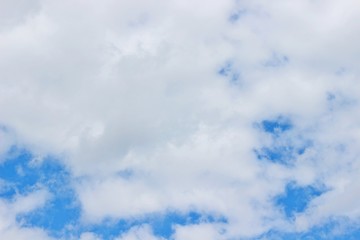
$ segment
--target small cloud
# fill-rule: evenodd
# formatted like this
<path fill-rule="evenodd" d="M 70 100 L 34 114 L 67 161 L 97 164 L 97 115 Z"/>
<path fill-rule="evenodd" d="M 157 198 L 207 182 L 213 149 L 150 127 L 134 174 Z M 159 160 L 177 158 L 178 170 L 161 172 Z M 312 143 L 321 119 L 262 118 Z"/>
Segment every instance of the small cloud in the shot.
<path fill-rule="evenodd" d="M 152 231 L 150 226 L 146 225 L 142 225 L 140 226 L 136 226 L 132 228 L 127 232 L 123 234 L 119 237 L 114 240 L 146 240 L 164 240 L 163 238 L 155 236 Z"/>
<path fill-rule="evenodd" d="M 82 233 L 80 237 L 80 240 L 100 240 L 100 239 L 96 234 L 89 232 L 84 232 L 86 233 Z"/>

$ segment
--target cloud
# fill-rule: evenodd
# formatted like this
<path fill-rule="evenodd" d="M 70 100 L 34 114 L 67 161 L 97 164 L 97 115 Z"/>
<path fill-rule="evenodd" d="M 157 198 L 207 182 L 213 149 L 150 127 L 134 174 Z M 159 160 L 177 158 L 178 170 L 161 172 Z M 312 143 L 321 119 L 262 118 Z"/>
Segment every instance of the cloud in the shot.
<path fill-rule="evenodd" d="M 153 235 L 150 227 L 146 225 L 143 226 L 135 227 L 129 230 L 129 231 L 122 235 L 118 238 L 115 239 L 117 240 L 157 240 L 161 240 L 164 238 L 159 238 Z"/>
<path fill-rule="evenodd" d="M 359 210 L 356 204 L 359 188 L 356 182 L 359 171 L 359 73 L 357 64 L 359 60 L 359 12 L 356 1 L 294 1 L 290 4 L 275 0 L 270 3 L 260 0 L 223 1 L 209 2 L 198 0 L 187 3 L 178 0 L 164 1 L 60 1 L 38 0 L 30 3 L 21 1 L 2 1 L 3 22 L 0 26 L 0 165 L 0 201 L 11 222 L 0 218 L 6 228 L 1 234 L 23 234 L 28 231 L 39 239 L 46 239 L 45 230 L 54 235 L 54 225 L 44 225 L 44 211 L 54 218 L 64 213 L 75 213 L 59 223 L 56 236 L 90 239 L 103 238 L 106 234 L 95 228 L 124 221 L 132 224 L 109 235 L 123 239 L 161 239 L 162 235 L 141 220 L 152 214 L 166 215 L 175 212 L 186 215 L 193 211 L 225 221 L 191 223 L 184 225 L 172 221 L 174 239 L 224 239 L 265 236 L 269 231 L 308 232 L 315 227 L 324 225 L 333 216 L 347 218 L 350 223 L 359 220 Z M 327 190 L 308 198 L 306 202 L 294 207 L 290 220 L 280 209 L 291 207 L 287 201 L 280 201 L 285 207 L 273 200 L 291 193 L 290 182 L 299 190 L 323 188 Z M 33 157 L 21 163 L 21 156 L 14 157 L 13 149 L 24 149 Z M 34 226 L 27 228 L 32 218 Z"/>
<path fill-rule="evenodd" d="M 94 234 L 90 232 L 84 232 L 86 233 L 82 233 L 80 237 L 80 240 L 97 240 L 101 238 L 99 238 Z"/>
<path fill-rule="evenodd" d="M 28 239 L 29 237 L 39 239 L 51 239 L 44 230 L 39 228 L 22 226 L 22 224 L 17 222 L 16 219 L 17 215 L 22 214 L 33 211 L 45 204 L 49 197 L 48 191 L 44 190 L 38 190 L 26 195 L 19 195 L 11 202 L 1 199 L 0 204 L 0 236 L 4 238 L 19 239 Z"/>
<path fill-rule="evenodd" d="M 187 240 L 204 239 L 214 240 L 217 239 L 224 239 L 226 238 L 222 237 L 217 226 L 214 226 L 210 224 L 201 224 L 197 225 L 191 225 L 179 227 L 176 227 L 176 228 L 173 240 L 184 240 L 189 239 Z"/>

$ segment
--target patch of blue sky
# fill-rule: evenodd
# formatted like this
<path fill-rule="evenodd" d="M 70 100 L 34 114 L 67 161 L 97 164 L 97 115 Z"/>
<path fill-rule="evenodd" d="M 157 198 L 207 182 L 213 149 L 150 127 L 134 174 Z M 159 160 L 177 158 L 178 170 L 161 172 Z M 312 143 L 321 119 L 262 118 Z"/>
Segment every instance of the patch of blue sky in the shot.
<path fill-rule="evenodd" d="M 266 160 L 271 162 L 285 165 L 290 166 L 292 166 L 295 161 L 297 157 L 305 153 L 306 150 L 310 147 L 311 147 L 311 143 L 312 142 L 308 141 L 298 146 L 290 145 L 292 144 L 287 145 L 283 145 L 267 147 L 263 147 L 259 149 L 255 149 L 254 151 L 258 160 Z"/>
<path fill-rule="evenodd" d="M 25 150 L 13 148 L 9 153 L 10 158 L 3 162 L 0 166 L 0 178 L 15 188 L 15 192 L 21 194 L 33 189 L 34 185 L 40 184 L 45 186 L 51 191 L 57 192 L 68 183 L 70 174 L 60 162 L 51 158 L 51 157 L 41 160 L 41 162 L 35 164 L 31 162 L 34 158 L 31 153 Z"/>
<path fill-rule="evenodd" d="M 240 72 L 236 69 L 235 68 L 233 63 L 229 61 L 230 62 L 225 63 L 218 71 L 218 74 L 222 76 L 227 78 L 231 84 L 237 84 L 239 81 L 241 76 Z"/>
<path fill-rule="evenodd" d="M 156 217 L 155 220 L 150 223 L 153 229 L 154 234 L 168 239 L 174 232 L 173 225 L 189 225 L 201 223 L 205 222 L 208 223 L 212 223 L 217 222 L 221 223 L 225 223 L 228 221 L 222 217 L 216 217 L 212 215 L 204 214 L 197 212 L 192 211 L 186 214 L 169 213 L 161 217 Z"/>
<path fill-rule="evenodd" d="M 276 135 L 280 133 L 288 131 L 292 129 L 293 127 L 293 125 L 290 119 L 283 116 L 278 116 L 277 118 L 273 119 L 268 119 L 261 121 L 260 125 L 263 130 L 267 133 L 271 134 Z"/>
<path fill-rule="evenodd" d="M 256 155 L 259 160 L 266 160 L 271 161 L 271 162 L 285 165 L 290 166 L 292 165 L 294 160 L 296 157 L 296 155 L 300 155 L 305 151 L 303 148 L 299 149 L 295 149 L 294 147 L 290 146 L 280 146 L 276 147 L 272 147 L 272 148 L 268 147 L 264 147 L 260 149 L 256 149 L 255 152 Z"/>
<path fill-rule="evenodd" d="M 52 200 L 48 202 L 45 206 L 32 212 L 24 214 L 17 216 L 17 220 L 24 226 L 29 227 L 38 227 L 43 229 L 48 232 L 50 236 L 57 237 L 68 237 L 73 235 L 75 231 L 80 231 L 78 223 L 80 216 L 80 206 L 76 202 L 74 193 L 70 191 L 68 192 L 61 191 L 63 192 L 53 196 Z"/>
<path fill-rule="evenodd" d="M 18 194 L 26 194 L 31 192 L 40 187 L 45 187 L 52 194 L 52 198 L 41 208 L 28 213 L 22 214 L 17 216 L 17 221 L 24 226 L 33 226 L 42 228 L 46 230 L 53 236 L 63 235 L 63 231 L 68 224 L 77 221 L 80 215 L 80 209 L 76 201 L 75 194 L 70 186 L 70 173 L 60 162 L 50 157 L 44 159 L 36 163 L 32 162 L 34 156 L 28 151 L 24 149 L 20 149 L 14 146 L 9 151 L 7 160 L 0 165 L 0 177 L 6 188 L 0 192 L 0 197 L 10 200 Z"/>
<path fill-rule="evenodd" d="M 299 186 L 294 183 L 295 182 L 291 182 L 286 185 L 285 190 L 283 194 L 275 197 L 274 199 L 275 205 L 283 210 L 286 217 L 289 219 L 293 218 L 296 213 L 300 213 L 306 210 L 307 207 L 311 200 L 321 195 L 326 191 L 324 187 L 310 186 L 312 185 L 304 186 Z"/>
<path fill-rule="evenodd" d="M 264 146 L 254 150 L 254 152 L 259 160 L 267 160 L 272 162 L 281 164 L 291 166 L 299 155 L 301 155 L 312 145 L 311 141 L 305 139 L 301 136 L 297 136 L 296 140 L 283 138 L 283 133 L 290 131 L 295 127 L 289 118 L 283 116 L 279 116 L 273 119 L 267 119 L 255 124 L 255 127 L 268 134 L 272 137 L 272 142 L 269 146 Z"/>
<path fill-rule="evenodd" d="M 9 199 L 10 199 L 14 196 L 17 194 L 15 186 L 11 183 L 8 183 L 8 182 L 1 179 L 0 180 L 0 198 Z"/>
<path fill-rule="evenodd" d="M 25 150 L 21 150 L 16 148 L 17 147 L 12 147 L 8 153 L 8 157 L 5 161 L 0 164 L 0 179 L 6 184 L 6 188 L 1 191 L 0 197 L 4 198 L 9 199 L 13 198 L 16 194 L 25 194 L 33 189 L 40 177 L 39 172 L 28 165 L 29 161 L 33 158 L 31 154 Z"/>
<path fill-rule="evenodd" d="M 142 224 L 141 223 L 133 219 L 119 220 L 110 219 L 106 219 L 101 222 L 101 223 L 92 225 L 82 226 L 81 230 L 82 231 L 78 232 L 77 236 L 81 236 L 81 232 L 91 232 L 95 234 L 103 239 L 112 239 L 123 233 L 127 232 L 128 230 L 134 226 L 138 225 Z"/>
<path fill-rule="evenodd" d="M 222 222 L 227 221 L 223 218 L 219 218 L 208 214 L 192 211 L 187 213 L 168 212 L 163 214 L 150 214 L 137 219 L 114 220 L 105 220 L 101 224 L 93 225 L 81 225 L 80 220 L 81 212 L 81 208 L 74 191 L 71 187 L 72 178 L 70 172 L 58 161 L 50 157 L 36 163 L 31 162 L 34 158 L 31 153 L 25 150 L 14 147 L 9 151 L 9 158 L 0 165 L 1 186 L 0 197 L 10 199 L 19 194 L 25 194 L 30 192 L 40 185 L 47 188 L 53 197 L 42 207 L 31 212 L 18 215 L 17 220 L 22 226 L 31 227 L 38 227 L 43 229 L 48 232 L 50 236 L 57 238 L 64 238 L 79 237 L 82 232 L 88 231 L 93 232 L 104 239 L 111 239 L 129 230 L 131 227 L 144 224 L 148 224 L 152 227 L 155 234 L 168 239 L 173 233 L 173 225 L 179 225 L 194 224 L 202 222 Z M 130 170 L 125 170 L 118 173 L 121 177 L 130 178 L 134 173 Z"/>
<path fill-rule="evenodd" d="M 321 225 L 312 227 L 310 230 L 303 232 L 286 232 L 278 230 L 273 229 L 257 237 L 251 239 L 253 240 L 280 240 L 284 239 L 289 240 L 356 240 L 360 239 L 360 229 L 359 225 L 355 222 L 344 218 L 338 218 L 336 219 L 330 219 L 325 223 Z"/>
<path fill-rule="evenodd" d="M 112 220 L 106 220 L 100 224 L 85 227 L 83 230 L 86 231 L 92 232 L 104 239 L 111 239 L 126 232 L 131 228 L 135 226 L 140 226 L 144 224 L 150 225 L 153 231 L 154 235 L 167 239 L 169 239 L 174 232 L 174 225 L 189 225 L 201 223 L 205 222 L 208 223 L 212 223 L 217 222 L 222 223 L 226 223 L 226 219 L 222 217 L 216 217 L 210 214 L 201 213 L 193 211 L 190 212 L 186 213 L 168 212 L 164 214 L 156 213 L 147 215 L 141 218 L 128 219 L 116 221 Z"/>

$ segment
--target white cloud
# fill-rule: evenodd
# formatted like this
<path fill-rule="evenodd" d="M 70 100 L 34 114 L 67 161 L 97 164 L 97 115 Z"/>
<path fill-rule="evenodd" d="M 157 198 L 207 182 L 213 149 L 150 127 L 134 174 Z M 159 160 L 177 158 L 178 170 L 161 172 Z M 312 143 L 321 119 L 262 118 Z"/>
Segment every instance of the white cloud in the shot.
<path fill-rule="evenodd" d="M 10 130 L 3 126 L 0 126 L 0 137 L 2 140 L 0 144 L 0 162 L 2 162 L 6 159 L 8 151 L 14 143 L 15 142 L 15 138 L 14 134 Z"/>
<path fill-rule="evenodd" d="M 84 232 L 86 233 L 82 233 L 80 237 L 80 240 L 100 240 L 100 239 L 96 234 L 89 232 Z"/>
<path fill-rule="evenodd" d="M 44 240 L 48 240 L 53 239 L 48 236 L 47 235 L 43 230 L 34 228 L 9 228 L 0 232 L 0 236 L 5 239 L 10 239 L 25 240 L 30 238 L 35 239 Z"/>
<path fill-rule="evenodd" d="M 0 198 L 0 237 L 4 239 L 16 239 L 23 240 L 31 238 L 35 239 L 44 240 L 52 239 L 47 234 L 44 230 L 39 228 L 22 226 L 21 223 L 16 222 L 16 218 L 19 214 L 23 214 L 28 213 L 35 210 L 44 205 L 49 198 L 49 193 L 45 190 L 40 189 L 33 192 L 27 195 L 19 195 L 12 201 L 6 201 Z"/>
<path fill-rule="evenodd" d="M 0 32 L 6 31 L 20 24 L 23 24 L 27 19 L 36 14 L 39 10 L 39 5 L 40 1 L 35 0 L 30 2 L 25 0 L 17 0 L 13 1 L 9 0 L 5 0 L 0 2 L 0 23 Z"/>
<path fill-rule="evenodd" d="M 123 234 L 119 237 L 114 240 L 163 240 L 163 238 L 161 238 L 154 236 L 151 230 L 150 226 L 146 225 L 142 225 L 140 226 L 131 228 L 129 231 Z"/>
<path fill-rule="evenodd" d="M 175 228 L 175 232 L 173 238 L 175 240 L 195 240 L 199 239 L 216 240 L 227 239 L 223 237 L 220 235 L 218 227 L 211 224 L 199 224 L 197 225 L 178 226 Z"/>
<path fill-rule="evenodd" d="M 99 222 L 106 217 L 125 218 L 174 209 L 181 211 L 196 210 L 226 217 L 229 221 L 227 232 L 231 235 L 255 235 L 275 226 L 284 226 L 283 219 L 271 204 L 271 198 L 282 191 L 287 180 L 295 180 L 304 185 L 320 181 L 332 189 L 311 204 L 315 214 L 305 213 L 306 223 L 317 224 L 316 215 L 325 217 L 337 214 L 358 218 L 359 214 L 354 200 L 359 190 L 355 183 L 359 169 L 359 86 L 357 64 L 359 60 L 359 10 L 357 1 L 294 1 L 290 4 L 282 1 L 194 1 L 190 4 L 179 0 L 167 1 L 58 1 L 41 0 L 23 6 L 21 11 L 8 11 L 6 26 L 0 25 L 0 123 L 15 133 L 10 136 L 1 130 L 0 154 L 14 143 L 21 144 L 39 156 L 50 154 L 59 156 L 81 181 L 74 183 L 83 208 L 83 220 Z M 295 161 L 293 169 L 257 161 L 253 150 L 265 143 L 271 143 L 271 139 L 264 137 L 253 125 L 256 121 L 280 115 L 288 115 L 292 120 L 296 128 L 283 139 L 295 142 L 300 138 L 308 138 L 314 145 Z M 234 85 L 217 73 L 226 61 L 231 61 L 240 74 L 239 83 Z M 289 62 L 277 68 L 263 66 L 276 53 L 289 57 Z M 244 15 L 234 24 L 228 21 L 235 8 L 246 9 Z M 217 237 L 209 224 L 192 229 L 201 234 Z M 335 105 L 331 111 L 326 97 L 329 92 L 336 94 Z M 345 107 L 338 101 L 342 96 L 353 104 Z M 127 180 L 118 173 L 128 169 L 132 174 Z M 39 200 L 34 198 L 28 205 L 22 205 L 25 212 Z M 1 1 L 9 9 L 16 9 L 11 1 Z M 340 207 L 339 198 L 343 193 L 346 209 Z M 347 149 L 340 153 L 334 149 L 342 144 Z M 179 227 L 178 238 L 183 239 L 184 233 Z"/>
<path fill-rule="evenodd" d="M 36 190 L 25 196 L 21 195 L 16 196 L 11 205 L 11 207 L 16 214 L 26 212 L 28 212 L 44 205 L 47 200 L 49 200 L 50 196 L 49 192 L 44 189 L 39 189 L 41 190 Z"/>

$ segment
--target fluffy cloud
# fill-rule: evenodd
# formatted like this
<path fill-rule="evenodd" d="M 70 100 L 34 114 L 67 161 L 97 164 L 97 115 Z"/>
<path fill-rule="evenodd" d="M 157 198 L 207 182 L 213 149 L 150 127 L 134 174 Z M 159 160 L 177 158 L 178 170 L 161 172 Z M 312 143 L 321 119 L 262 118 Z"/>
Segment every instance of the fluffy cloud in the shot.
<path fill-rule="evenodd" d="M 106 219 L 131 219 L 172 210 L 184 213 L 194 211 L 227 219 L 221 231 L 212 222 L 175 227 L 173 239 L 222 239 L 257 236 L 271 229 L 280 229 L 286 231 L 306 231 L 335 215 L 355 220 L 359 218 L 359 210 L 356 204 L 359 187 L 355 182 L 359 173 L 359 73 L 357 67 L 360 55 L 358 27 L 360 16 L 356 1 L 294 1 L 287 3 L 280 1 L 223 1 L 209 2 L 198 0 L 187 3 L 178 0 L 166 1 L 57 1 L 40 0 L 29 3 L 22 1 L 2 1 L 4 24 L 0 25 L 0 127 L 0 149 L 1 161 L 6 161 L 9 147 L 16 145 L 27 149 L 40 158 L 50 155 L 55 156 L 69 168 L 72 174 L 71 183 L 81 204 L 81 223 L 96 224 Z M 303 212 L 295 214 L 294 220 L 288 220 L 272 200 L 284 192 L 289 181 L 301 186 L 322 186 L 326 191 L 311 201 Z M 280 116 L 288 118 L 292 126 L 289 131 L 266 132 L 260 124 L 264 119 L 276 121 Z M 148 227 L 135 227 L 119 239 L 157 239 Z M 96 239 L 97 235 L 89 232 L 81 235 L 82 239 Z M 273 161 L 276 157 L 290 162 L 284 164 Z M 27 204 L 20 204 L 16 209 L 26 208 Z"/>
<path fill-rule="evenodd" d="M 187 240 L 206 239 L 210 240 L 221 239 L 226 239 L 222 237 L 221 236 L 221 235 L 216 227 L 209 224 L 203 224 L 199 225 L 190 225 L 182 227 L 176 227 L 174 238 L 176 240 Z"/>
<path fill-rule="evenodd" d="M 129 231 L 117 238 L 115 239 L 118 240 L 161 240 L 164 238 L 159 238 L 153 235 L 153 234 L 150 227 L 146 225 L 142 225 L 144 226 L 135 227 L 129 230 Z"/>
<path fill-rule="evenodd" d="M 16 216 L 19 214 L 27 213 L 35 210 L 45 204 L 45 203 L 49 198 L 49 193 L 45 190 L 37 190 L 27 195 L 19 195 L 11 202 L 1 199 L 0 204 L 0 236 L 7 239 L 19 239 L 19 240 L 31 238 L 40 239 L 51 239 L 44 230 L 34 227 L 25 227 L 20 223 L 16 222 Z"/>

